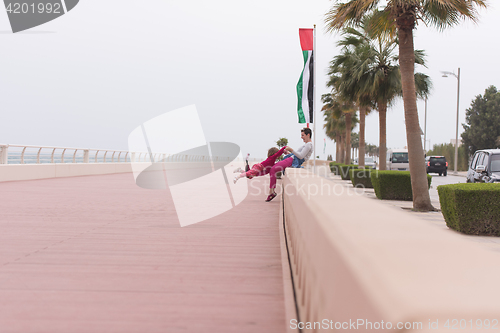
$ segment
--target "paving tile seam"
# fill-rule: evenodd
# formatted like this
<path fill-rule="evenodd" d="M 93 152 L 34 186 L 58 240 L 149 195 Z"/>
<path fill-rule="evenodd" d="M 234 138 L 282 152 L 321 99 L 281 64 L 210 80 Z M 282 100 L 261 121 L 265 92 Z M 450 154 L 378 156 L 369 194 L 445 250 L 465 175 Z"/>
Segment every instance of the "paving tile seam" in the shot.
<path fill-rule="evenodd" d="M 173 266 L 177 268 L 186 267 L 192 267 L 192 265 L 185 265 L 181 264 L 177 265 L 172 265 L 172 263 L 162 264 L 163 263 L 153 264 L 112 264 L 112 265 L 104 263 L 105 264 L 85 264 L 57 263 L 51 263 L 29 262 L 24 262 L 22 263 L 13 263 L 11 267 L 15 267 L 16 265 L 23 266 L 43 266 L 41 267 L 50 266 L 73 267 L 115 267 L 119 268 L 123 267 L 148 268 L 156 268 L 171 267 Z M 228 267 L 235 267 L 239 269 L 243 267 L 251 270 L 258 269 L 271 268 L 281 266 L 280 264 L 275 264 L 263 266 L 249 267 L 248 262 L 245 262 L 244 265 L 236 266 L 232 263 L 228 264 L 207 264 L 199 263 L 196 267 L 211 267 L 215 268 Z"/>
<path fill-rule="evenodd" d="M 226 295 L 237 295 L 265 297 L 272 297 L 283 294 L 280 292 L 268 292 L 264 293 L 252 292 L 247 293 L 241 292 L 227 292 L 222 293 L 218 292 L 202 292 L 198 291 L 194 292 L 176 292 L 162 291 L 150 290 L 152 291 L 144 290 L 119 290 L 105 289 L 101 290 L 89 289 L 16 289 L 12 288 L 6 289 L 2 289 L 0 286 L 0 292 L 27 292 L 32 293 L 36 292 L 41 293 L 51 293 L 56 292 L 61 293 L 93 293 L 100 294 L 104 293 L 129 294 L 147 294 L 170 295 L 203 295 L 201 296 L 213 295 L 223 297 Z"/>
<path fill-rule="evenodd" d="M 94 228 L 73 236 L 69 237 L 46 246 L 35 251 L 32 251 L 29 253 L 19 257 L 9 262 L 3 263 L 2 266 L 4 266 L 17 262 L 22 259 L 30 256 L 33 254 L 38 254 L 36 253 L 42 252 L 63 243 L 65 243 L 80 236 L 88 233 L 99 228 L 99 226 Z M 106 226 L 117 222 L 121 220 L 122 219 L 118 219 L 104 224 Z"/>
<path fill-rule="evenodd" d="M 120 256 L 143 257 L 163 257 L 163 252 L 145 251 L 135 251 L 117 250 L 105 249 L 89 251 L 82 250 L 80 251 L 75 251 L 73 248 L 73 251 L 64 251 L 44 252 L 45 254 L 50 255 L 64 254 L 79 255 L 111 255 Z M 232 252 L 224 251 L 212 251 L 210 252 L 206 251 L 203 256 L 200 255 L 200 257 L 212 257 L 214 255 L 225 257 L 249 255 L 253 257 L 261 256 L 266 257 L 270 256 L 263 251 L 256 253 L 250 250 L 242 250 L 237 252 L 237 250 L 241 248 L 233 248 L 229 247 Z M 199 253 L 183 249 L 174 255 L 183 256 L 187 256 Z M 272 256 L 277 257 L 277 254 Z"/>
<path fill-rule="evenodd" d="M 81 255 L 90 256 L 112 255 L 116 257 L 122 257 L 126 256 L 133 257 L 138 257 L 140 258 L 145 257 L 152 258 L 159 257 L 167 259 L 172 258 L 179 258 L 188 257 L 197 252 L 191 252 L 183 249 L 180 253 L 170 254 L 166 252 L 156 251 L 119 251 L 105 250 L 83 251 L 67 250 L 65 251 L 44 252 L 44 254 L 49 256 L 63 254 L 67 256 Z M 250 254 L 246 252 L 230 252 L 232 253 L 224 252 L 208 252 L 198 256 L 201 258 L 210 258 L 216 255 L 222 257 L 230 257 L 235 256 L 239 257 Z M 250 253 L 252 258 L 273 257 L 279 257 L 275 254 L 257 253 Z"/>
<path fill-rule="evenodd" d="M 86 277 L 91 277 L 99 275 L 104 275 L 108 277 L 123 278 L 139 278 L 144 277 L 173 278 L 183 275 L 190 276 L 196 280 L 199 280 L 200 271 L 187 266 L 174 267 L 179 270 L 172 274 L 169 270 L 152 268 L 148 270 L 128 270 L 118 269 L 121 267 L 116 267 L 117 269 L 110 269 L 105 271 L 84 269 L 70 271 L 62 269 L 47 270 L 42 271 L 34 269 L 20 269 L 0 272 L 0 276 L 4 277 L 11 275 L 25 275 L 32 273 L 36 273 L 41 276 L 52 276 L 56 274 L 67 277 L 69 276 L 74 278 L 75 274 L 80 274 Z M 216 279 L 222 276 L 227 276 L 233 279 L 249 278 L 253 278 L 261 273 L 260 271 L 265 270 L 268 275 L 262 279 L 273 278 L 280 272 L 278 266 L 273 267 L 251 268 L 238 268 L 228 267 L 224 268 L 218 267 L 202 267 L 205 268 L 217 268 L 218 272 L 206 277 L 206 279 Z M 22 267 L 32 268 L 32 265 Z M 181 268 L 188 268 L 182 271 Z M 138 269 L 136 266 L 131 267 Z M 63 269 L 64 266 L 59 266 Z"/>

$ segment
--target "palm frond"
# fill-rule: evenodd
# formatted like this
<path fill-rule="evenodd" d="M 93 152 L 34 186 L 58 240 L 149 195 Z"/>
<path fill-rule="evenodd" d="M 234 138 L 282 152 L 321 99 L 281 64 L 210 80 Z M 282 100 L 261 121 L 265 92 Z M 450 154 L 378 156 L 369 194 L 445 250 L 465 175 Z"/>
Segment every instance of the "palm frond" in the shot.
<path fill-rule="evenodd" d="M 395 36 L 397 27 L 396 23 L 398 18 L 405 17 L 405 21 L 408 22 L 407 18 L 413 18 L 413 23 L 409 23 L 414 26 L 420 19 L 427 25 L 433 26 L 440 30 L 453 26 L 464 20 L 470 20 L 477 23 L 479 16 L 479 9 L 487 8 L 488 5 L 486 0 L 388 0 L 383 10 L 376 10 L 379 4 L 380 0 L 352 0 L 335 4 L 325 15 L 326 31 L 331 32 L 340 30 L 346 27 L 350 27 L 359 26 L 367 15 L 373 15 L 366 29 L 373 35 L 384 35 Z"/>
<path fill-rule="evenodd" d="M 342 29 L 342 28 L 355 26 L 361 22 L 365 14 L 376 8 L 380 0 L 352 0 L 346 3 L 339 3 L 335 5 L 327 12 L 325 20 L 327 32 L 331 32 Z"/>
<path fill-rule="evenodd" d="M 453 26 L 464 20 L 468 19 L 474 22 L 478 22 L 479 15 L 478 8 L 487 8 L 487 2 L 483 0 L 425 0 L 423 5 L 419 8 L 420 14 L 425 22 L 430 25 L 434 26 L 440 30 Z"/>

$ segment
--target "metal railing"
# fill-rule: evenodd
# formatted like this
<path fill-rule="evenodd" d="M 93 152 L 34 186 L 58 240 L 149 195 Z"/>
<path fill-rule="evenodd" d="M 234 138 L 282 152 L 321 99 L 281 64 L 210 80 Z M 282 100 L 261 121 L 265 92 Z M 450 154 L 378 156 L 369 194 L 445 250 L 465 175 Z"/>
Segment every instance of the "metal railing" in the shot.
<path fill-rule="evenodd" d="M 118 162 L 131 162 L 127 155 L 131 154 L 127 151 L 99 149 L 76 148 L 70 147 L 39 146 L 27 145 L 17 145 L 0 145 L 0 164 L 31 164 L 54 163 L 90 163 L 92 155 L 94 163 L 103 162 L 109 162 L 113 163 Z"/>
<path fill-rule="evenodd" d="M 64 147 L 41 146 L 25 145 L 15 145 L 0 144 L 0 164 L 32 164 L 55 163 L 108 163 L 153 162 L 165 161 L 166 162 L 199 162 L 208 160 L 208 156 L 170 154 L 150 152 L 132 152 L 120 150 L 97 149 Z M 230 161 L 230 158 L 222 157 L 214 157 L 210 160 L 217 161 Z M 254 162 L 261 160 L 253 158 L 248 162 Z"/>

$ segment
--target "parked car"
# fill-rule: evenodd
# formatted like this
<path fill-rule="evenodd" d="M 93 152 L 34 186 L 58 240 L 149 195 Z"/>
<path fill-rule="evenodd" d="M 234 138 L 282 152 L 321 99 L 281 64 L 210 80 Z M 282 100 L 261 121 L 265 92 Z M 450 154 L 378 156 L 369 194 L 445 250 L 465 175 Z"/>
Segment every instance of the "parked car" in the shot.
<path fill-rule="evenodd" d="M 471 161 L 469 167 L 467 174 L 467 182 L 472 183 L 482 182 L 491 183 L 496 182 L 500 182 L 500 149 L 485 149 L 483 150 L 479 150 L 475 152 Z"/>
<path fill-rule="evenodd" d="M 448 162 L 447 162 L 445 157 L 443 156 L 426 156 L 425 161 L 426 169 L 427 173 L 438 173 L 440 177 L 442 175 L 447 176 Z"/>
<path fill-rule="evenodd" d="M 387 170 L 409 171 L 409 167 L 408 150 L 404 149 L 389 149 L 387 152 L 387 163 L 386 161 Z"/>
<path fill-rule="evenodd" d="M 365 156 L 365 164 L 363 165 L 370 167 L 374 169 L 376 169 L 377 163 L 374 159 L 373 157 Z M 356 158 L 353 160 L 353 164 L 355 164 L 357 165 L 359 160 L 360 159 Z"/>
<path fill-rule="evenodd" d="M 373 157 L 365 157 L 365 165 L 366 167 L 370 167 L 374 169 L 376 169 L 377 165 L 377 164 Z"/>

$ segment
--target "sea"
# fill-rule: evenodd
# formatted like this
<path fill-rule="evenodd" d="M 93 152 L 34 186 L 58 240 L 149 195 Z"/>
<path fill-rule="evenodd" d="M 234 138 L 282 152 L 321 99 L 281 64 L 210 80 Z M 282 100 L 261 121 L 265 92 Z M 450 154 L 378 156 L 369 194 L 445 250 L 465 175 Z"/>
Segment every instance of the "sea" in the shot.
<path fill-rule="evenodd" d="M 73 163 L 73 152 L 65 152 L 63 162 L 61 162 L 62 152 L 57 152 L 57 150 L 54 154 L 54 163 Z M 11 151 L 9 149 L 8 156 L 8 164 L 21 164 L 21 152 Z M 25 152 L 24 157 L 24 164 L 37 164 L 37 153 Z M 90 154 L 89 159 L 89 163 L 104 163 L 104 152 L 98 154 L 97 158 L 96 160 L 95 154 Z M 40 164 L 52 163 L 51 153 L 45 153 L 41 152 L 40 155 Z M 75 163 L 83 163 L 84 159 L 83 152 L 79 153 L 77 152 L 75 159 Z M 123 152 L 120 158 L 120 162 L 130 162 L 129 155 L 125 161 Z M 106 157 L 106 163 L 111 163 L 112 159 L 111 157 L 112 153 L 108 153 Z M 114 162 L 118 162 L 117 155 L 119 154 L 115 154 Z"/>

